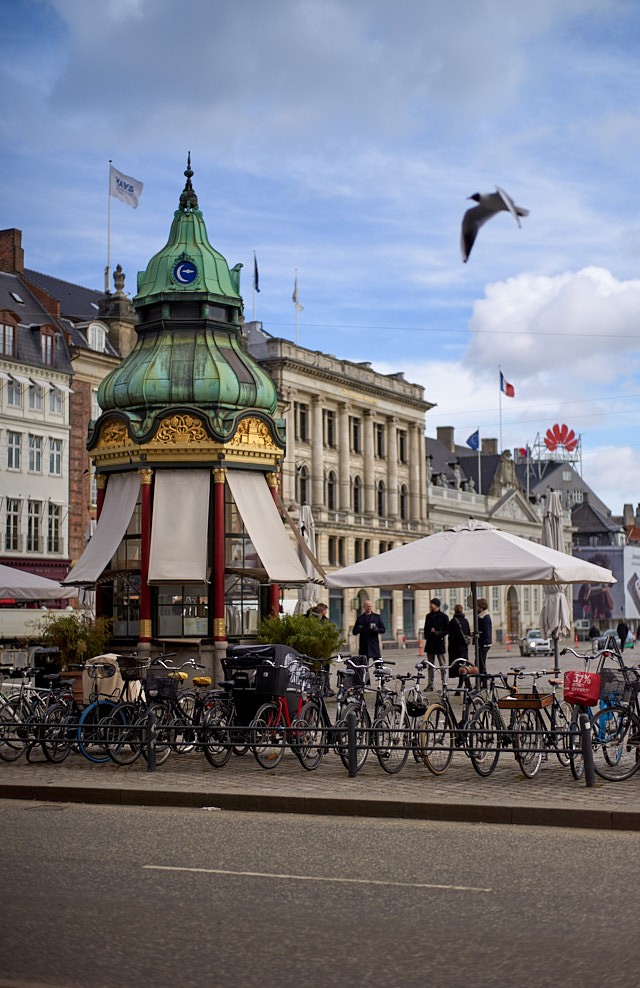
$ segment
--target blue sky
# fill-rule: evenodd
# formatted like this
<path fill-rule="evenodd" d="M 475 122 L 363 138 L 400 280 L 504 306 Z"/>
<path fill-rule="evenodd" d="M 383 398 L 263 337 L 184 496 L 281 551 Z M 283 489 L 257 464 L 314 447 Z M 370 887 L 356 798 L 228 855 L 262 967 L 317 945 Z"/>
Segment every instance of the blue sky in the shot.
<path fill-rule="evenodd" d="M 634 0 L 539 0 L 531 5 L 509 0 L 319 0 L 195 0 L 181 7 L 166 0 L 18 0 L 3 4 L 2 109 L 0 113 L 1 225 L 22 228 L 27 267 L 101 289 L 106 261 L 108 162 L 145 183 L 138 210 L 112 199 L 112 266 L 121 262 L 133 295 L 136 273 L 164 243 L 181 188 L 188 149 L 211 243 L 233 264 L 242 262 L 246 317 L 252 318 L 252 257 L 255 249 L 261 276 L 255 315 L 273 335 L 295 338 L 293 280 L 299 270 L 299 343 L 391 372 L 403 370 L 437 406 L 427 415 L 427 435 L 439 425 L 454 425 L 459 443 L 479 426 L 482 437 L 499 436 L 498 365 L 515 388 L 515 398 L 502 400 L 503 446 L 530 445 L 554 423 L 566 423 L 582 436 L 584 476 L 614 512 L 640 500 L 640 353 L 640 218 L 638 166 L 640 143 L 640 9 Z M 467 264 L 460 261 L 460 225 L 469 194 L 493 190 L 497 183 L 530 212 L 519 229 L 505 212 L 482 228 Z"/>

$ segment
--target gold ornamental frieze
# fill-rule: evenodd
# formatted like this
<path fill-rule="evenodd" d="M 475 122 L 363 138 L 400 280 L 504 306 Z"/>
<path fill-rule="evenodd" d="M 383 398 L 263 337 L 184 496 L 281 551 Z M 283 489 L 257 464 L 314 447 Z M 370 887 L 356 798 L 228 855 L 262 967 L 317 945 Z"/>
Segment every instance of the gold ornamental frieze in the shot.
<path fill-rule="evenodd" d="M 167 418 L 163 419 L 151 444 L 168 445 L 202 443 L 211 441 L 200 419 L 187 413 L 179 413 Z"/>
<path fill-rule="evenodd" d="M 240 422 L 233 438 L 225 444 L 225 450 L 232 450 L 237 448 L 244 449 L 248 448 L 263 452 L 267 451 L 279 453 L 280 451 L 272 439 L 270 431 L 266 424 L 257 418 L 245 418 Z"/>
<path fill-rule="evenodd" d="M 100 437 L 96 445 L 95 449 L 104 449 L 108 447 L 113 447 L 132 446 L 133 442 L 129 436 L 125 423 L 119 421 L 109 421 L 101 428 Z"/>

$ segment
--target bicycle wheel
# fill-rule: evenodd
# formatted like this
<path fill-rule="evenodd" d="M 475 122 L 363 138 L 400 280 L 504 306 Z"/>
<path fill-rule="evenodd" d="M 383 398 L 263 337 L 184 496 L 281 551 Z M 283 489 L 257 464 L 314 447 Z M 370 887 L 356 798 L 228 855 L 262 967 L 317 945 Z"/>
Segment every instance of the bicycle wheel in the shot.
<path fill-rule="evenodd" d="M 152 707 L 155 711 L 156 716 L 155 727 L 156 733 L 155 756 L 156 767 L 163 764 L 171 754 L 172 727 L 171 729 L 172 714 L 170 707 L 161 700 L 151 702 L 136 723 L 141 741 L 141 753 L 144 759 L 148 762 L 148 740 L 149 712 Z"/>
<path fill-rule="evenodd" d="M 424 763 L 433 775 L 441 775 L 448 769 L 453 757 L 453 725 L 448 711 L 444 705 L 439 703 L 431 704 L 425 714 L 421 725 L 419 738 L 420 752 Z"/>
<path fill-rule="evenodd" d="M 283 758 L 285 745 L 285 735 L 284 726 L 281 722 L 281 710 L 280 705 L 274 702 L 267 702 L 260 707 L 251 723 L 251 744 L 254 755 L 259 764 L 266 769 L 275 768 Z"/>
<path fill-rule="evenodd" d="M 356 739 L 357 749 L 356 766 L 358 771 L 363 767 L 367 759 L 369 751 L 371 720 L 366 707 L 355 704 L 349 704 L 345 710 L 343 718 L 335 724 L 334 732 L 336 747 L 340 758 L 345 768 L 349 769 L 348 744 L 348 734 L 346 717 L 352 710 L 356 715 Z"/>
<path fill-rule="evenodd" d="M 570 744 L 569 740 L 571 723 L 573 712 L 572 705 L 563 699 L 556 708 L 556 733 L 553 739 L 556 755 L 561 765 L 567 767 L 570 763 Z"/>
<path fill-rule="evenodd" d="M 470 758 L 475 771 L 482 777 L 487 777 L 491 775 L 497 765 L 499 757 L 498 742 L 498 734 L 494 720 L 493 710 L 490 704 L 486 704 L 471 717 L 468 726 L 468 746 Z"/>
<path fill-rule="evenodd" d="M 53 763 L 61 763 L 66 759 L 71 750 L 77 730 L 77 719 L 71 715 L 67 706 L 63 704 L 55 704 L 46 711 L 43 722 L 41 745 L 47 760 Z"/>
<path fill-rule="evenodd" d="M 296 733 L 296 742 L 294 750 L 302 766 L 309 771 L 316 769 L 322 760 L 326 748 L 323 736 L 323 729 L 321 707 L 314 701 L 308 701 L 302 708 L 299 716 L 292 726 L 299 729 Z"/>
<path fill-rule="evenodd" d="M 0 759 L 9 762 L 17 760 L 26 750 L 28 746 L 28 729 L 16 712 L 13 704 L 9 701 L 0 706 Z"/>
<path fill-rule="evenodd" d="M 630 777 L 640 768 L 640 719 L 626 707 L 617 705 L 603 708 L 594 715 L 591 721 L 594 763 L 595 772 L 602 778 L 609 781 L 621 781 Z"/>
<path fill-rule="evenodd" d="M 541 765 L 544 749 L 544 737 L 542 733 L 542 725 L 536 711 L 531 709 L 523 709 L 518 715 L 514 727 L 513 741 L 515 755 L 524 775 L 528 778 L 533 778 L 537 773 Z"/>
<path fill-rule="evenodd" d="M 230 760 L 232 749 L 229 727 L 229 708 L 224 704 L 217 702 L 207 714 L 203 723 L 202 732 L 202 745 L 205 757 L 211 766 L 217 768 L 223 767 Z"/>
<path fill-rule="evenodd" d="M 85 758 L 94 763 L 104 763 L 110 760 L 105 741 L 105 734 L 99 723 L 113 711 L 116 705 L 112 700 L 98 700 L 89 705 L 83 712 L 77 725 L 77 740 L 78 748 Z"/>
<path fill-rule="evenodd" d="M 407 761 L 409 750 L 407 743 L 408 739 L 400 725 L 402 720 L 402 708 L 395 704 L 388 707 L 376 720 L 373 725 L 372 736 L 372 743 L 381 767 L 390 774 L 395 774 L 401 770 Z"/>
<path fill-rule="evenodd" d="M 136 725 L 136 721 L 139 715 L 139 708 L 132 704 L 123 704 L 115 709 L 102 719 L 100 725 L 105 735 L 105 746 L 110 759 L 118 765 L 125 766 L 132 764 L 141 755 L 141 730 Z"/>
<path fill-rule="evenodd" d="M 579 782 L 584 773 L 584 764 L 582 752 L 582 743 L 579 719 L 580 714 L 588 711 L 584 708 L 576 705 L 572 709 L 572 716 L 569 730 L 568 753 L 570 769 L 574 779 Z"/>

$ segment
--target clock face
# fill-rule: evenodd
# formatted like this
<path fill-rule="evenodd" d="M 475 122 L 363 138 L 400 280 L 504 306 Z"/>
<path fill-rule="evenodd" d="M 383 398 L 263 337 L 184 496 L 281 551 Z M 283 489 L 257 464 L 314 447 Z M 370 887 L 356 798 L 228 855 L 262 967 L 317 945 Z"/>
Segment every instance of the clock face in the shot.
<path fill-rule="evenodd" d="M 193 263 L 186 261 L 180 261 L 173 267 L 173 277 L 178 284 L 188 285 L 192 283 L 197 276 L 197 269 Z"/>

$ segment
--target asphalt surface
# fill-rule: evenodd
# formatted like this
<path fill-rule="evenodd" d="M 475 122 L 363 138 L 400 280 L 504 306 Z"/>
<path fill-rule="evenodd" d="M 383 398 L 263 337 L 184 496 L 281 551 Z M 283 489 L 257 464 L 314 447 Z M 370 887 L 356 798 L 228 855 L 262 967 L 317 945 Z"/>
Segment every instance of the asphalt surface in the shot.
<path fill-rule="evenodd" d="M 372 752 L 356 778 L 351 778 L 335 754 L 328 754 L 314 772 L 306 772 L 289 751 L 275 770 L 262 770 L 251 754 L 233 758 L 220 770 L 213 769 L 201 754 L 174 755 L 154 773 L 148 772 L 142 759 L 127 768 L 108 763 L 95 766 L 74 753 L 61 765 L 50 765 L 34 751 L 34 762 L 0 763 L 0 797 L 55 802 L 74 802 L 127 805 L 200 807 L 207 806 L 238 810 L 432 820 L 440 820 L 621 830 L 640 830 L 640 773 L 625 782 L 612 783 L 598 780 L 593 788 L 587 788 L 584 781 L 575 781 L 551 754 L 534 779 L 525 779 L 511 752 L 502 753 L 496 771 L 488 778 L 479 778 L 466 755 L 457 752 L 446 774 L 436 777 L 410 757 L 399 775 L 385 774 Z M 548 659 L 523 659 L 503 649 L 490 656 L 489 671 L 508 669 L 511 664 L 526 662 L 529 668 L 552 667 Z M 411 669 L 419 658 L 416 649 L 385 653 L 386 660 L 395 661 L 397 672 Z M 563 658 L 564 668 L 581 668 L 576 659 Z"/>

